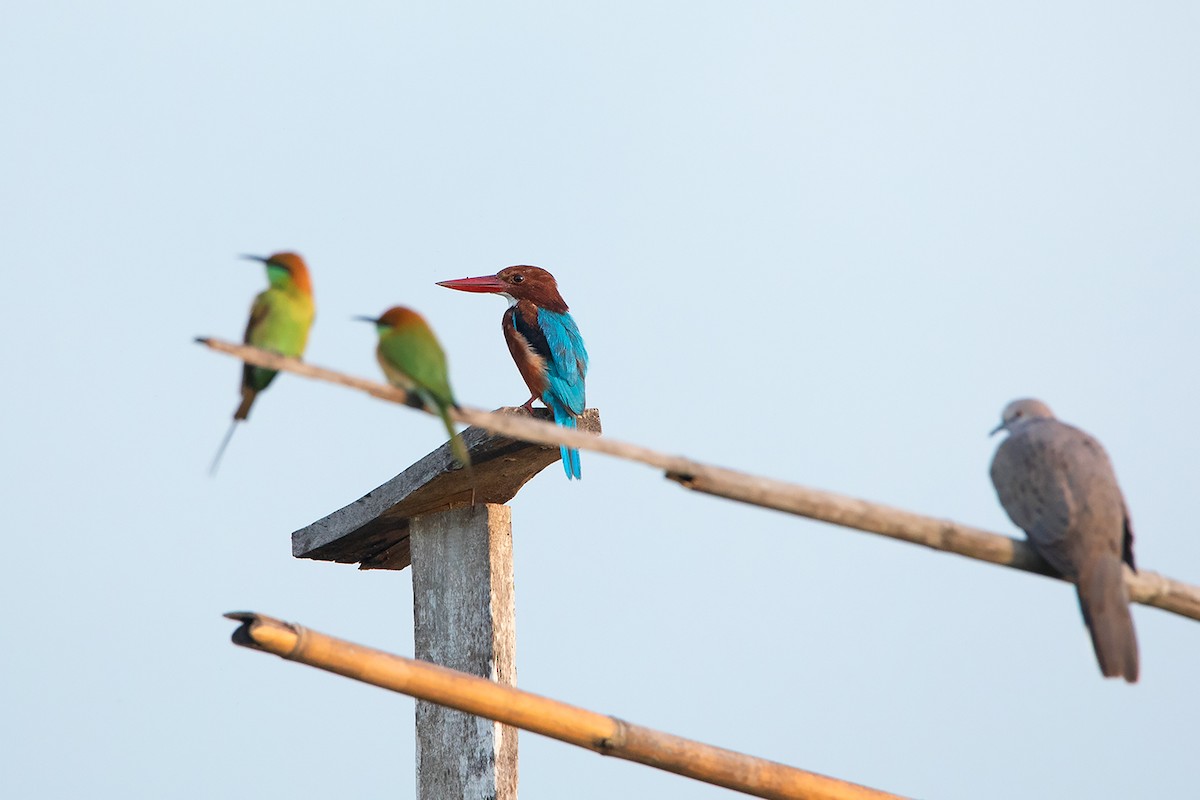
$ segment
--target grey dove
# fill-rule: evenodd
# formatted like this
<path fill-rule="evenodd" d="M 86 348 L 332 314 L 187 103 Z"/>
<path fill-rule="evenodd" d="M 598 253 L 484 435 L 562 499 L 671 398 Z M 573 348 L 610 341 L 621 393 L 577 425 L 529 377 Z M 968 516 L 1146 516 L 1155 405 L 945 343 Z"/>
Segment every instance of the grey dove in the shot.
<path fill-rule="evenodd" d="M 1047 405 L 1036 399 L 1018 399 L 1005 406 L 1001 423 L 992 433 L 1007 430 L 1009 435 L 998 447 L 989 471 L 1001 504 L 1013 522 L 1026 532 L 1029 542 L 1047 563 L 1076 585 L 1080 606 L 1103 675 L 1137 682 L 1139 666 L 1137 644 L 1121 562 L 1136 570 L 1132 551 L 1133 535 L 1129 515 L 1110 460 L 1100 443 L 1086 432 L 1057 420 Z"/>

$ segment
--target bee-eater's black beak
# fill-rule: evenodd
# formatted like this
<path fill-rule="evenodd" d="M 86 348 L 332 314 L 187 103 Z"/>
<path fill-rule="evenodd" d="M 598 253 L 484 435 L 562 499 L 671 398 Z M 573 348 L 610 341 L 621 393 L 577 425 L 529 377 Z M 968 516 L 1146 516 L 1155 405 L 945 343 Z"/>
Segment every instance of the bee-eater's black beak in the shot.
<path fill-rule="evenodd" d="M 239 256 L 242 259 L 255 261 L 261 263 L 268 263 L 268 258 L 255 255 L 243 254 Z"/>
<path fill-rule="evenodd" d="M 355 321 L 359 321 L 368 322 L 374 324 L 379 324 L 378 318 L 368 316 L 358 315 L 351 318 Z"/>

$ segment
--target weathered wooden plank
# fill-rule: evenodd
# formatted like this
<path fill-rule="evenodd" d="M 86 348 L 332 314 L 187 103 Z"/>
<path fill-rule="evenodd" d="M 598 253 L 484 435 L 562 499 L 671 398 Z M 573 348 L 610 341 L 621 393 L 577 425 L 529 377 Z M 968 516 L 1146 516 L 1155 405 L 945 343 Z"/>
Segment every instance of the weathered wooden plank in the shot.
<path fill-rule="evenodd" d="M 515 642 L 515 611 L 512 560 L 511 509 L 506 505 L 482 504 L 414 517 L 410 525 L 414 603 L 414 653 L 417 658 L 511 686 L 516 685 Z M 517 800 L 517 728 L 420 699 L 416 705 L 418 799 L 463 798 L 467 800 Z"/>
<path fill-rule="evenodd" d="M 447 443 L 358 500 L 291 534 L 294 557 L 360 564 L 361 568 L 405 569 L 410 563 L 409 524 L 412 517 L 475 503 L 506 504 L 534 475 L 560 459 L 558 447 L 534 444 L 492 433 L 472 426 L 461 433 L 474 465 L 470 473 L 454 462 Z M 594 433 L 601 432 L 599 411 L 589 408 L 579 421 L 580 429 Z M 534 409 L 535 418 L 549 419 L 548 409 Z M 504 408 L 502 413 L 525 414 L 521 408 Z"/>

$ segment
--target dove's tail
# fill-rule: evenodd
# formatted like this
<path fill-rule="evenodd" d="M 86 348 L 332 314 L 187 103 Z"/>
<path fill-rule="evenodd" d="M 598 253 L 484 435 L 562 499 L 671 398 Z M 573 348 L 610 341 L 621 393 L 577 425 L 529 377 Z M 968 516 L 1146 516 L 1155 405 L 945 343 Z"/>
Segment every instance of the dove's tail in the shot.
<path fill-rule="evenodd" d="M 1091 635 L 1094 649 L 1104 677 L 1123 677 L 1130 683 L 1137 682 L 1139 669 L 1137 642 L 1124 579 L 1122 562 L 1113 554 L 1095 558 L 1083 564 L 1079 574 L 1077 589 L 1083 617 Z"/>

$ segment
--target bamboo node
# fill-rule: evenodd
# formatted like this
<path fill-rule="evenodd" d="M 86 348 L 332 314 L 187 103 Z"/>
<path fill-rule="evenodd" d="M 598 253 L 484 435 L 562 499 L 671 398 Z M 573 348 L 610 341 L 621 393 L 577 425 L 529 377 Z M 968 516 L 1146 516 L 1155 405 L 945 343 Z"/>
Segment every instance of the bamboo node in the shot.
<path fill-rule="evenodd" d="M 288 660 L 297 660 L 297 656 L 303 653 L 307 649 L 309 637 L 309 630 L 303 626 L 293 623 L 285 622 L 286 627 L 296 634 L 296 639 L 294 644 L 290 651 L 282 657 Z"/>
<path fill-rule="evenodd" d="M 667 471 L 664 478 L 678 483 L 684 487 L 690 489 L 694 488 L 695 480 L 695 475 L 679 472 Z"/>
<path fill-rule="evenodd" d="M 602 755 L 613 755 L 621 751 L 626 745 L 628 723 L 618 718 L 610 716 L 609 719 L 613 725 L 612 733 L 608 736 L 598 738 L 593 741 L 594 749 Z"/>

